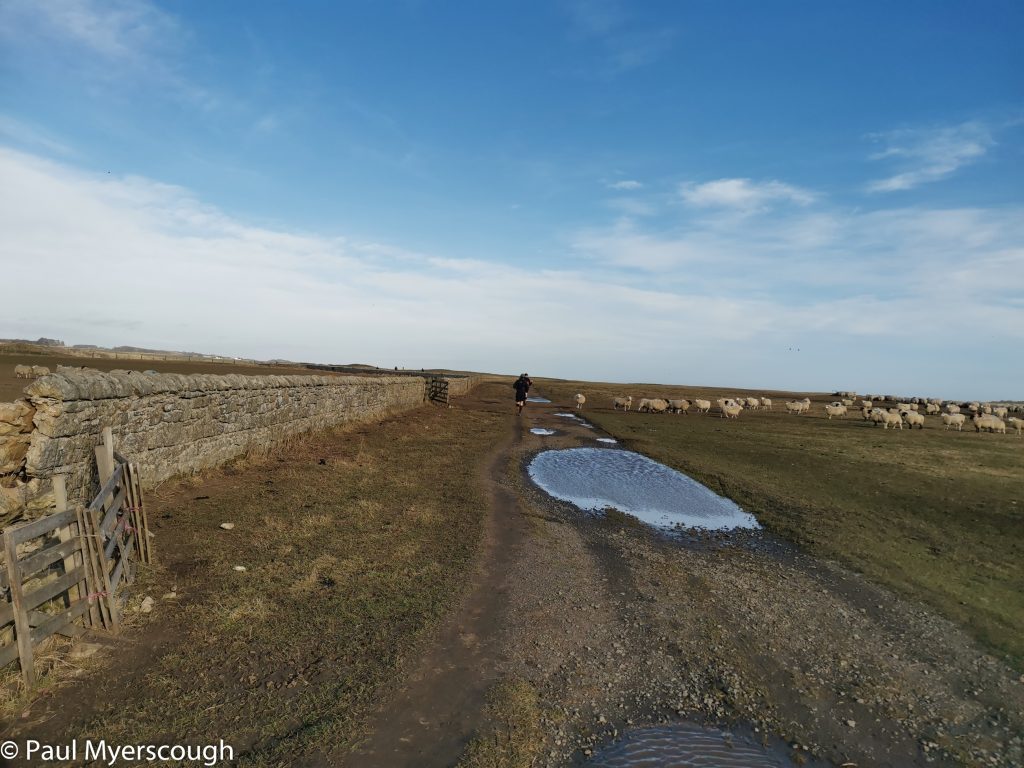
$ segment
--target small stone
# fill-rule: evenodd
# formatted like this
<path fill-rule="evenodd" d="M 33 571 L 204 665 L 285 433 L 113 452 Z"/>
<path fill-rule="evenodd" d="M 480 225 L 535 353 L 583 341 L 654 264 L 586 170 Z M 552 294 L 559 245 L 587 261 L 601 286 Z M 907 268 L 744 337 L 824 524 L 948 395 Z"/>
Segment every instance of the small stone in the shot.
<path fill-rule="evenodd" d="M 848 719 L 844 722 L 848 727 L 852 728 L 856 727 L 856 721 L 852 719 Z"/>
<path fill-rule="evenodd" d="M 226 530 L 231 530 L 235 528 L 235 524 L 230 522 L 224 522 L 220 524 L 220 528 Z"/>
<path fill-rule="evenodd" d="M 140 606 L 141 612 L 145 613 L 149 613 L 152 611 L 154 604 L 154 599 L 150 596 L 146 596 L 143 600 Z"/>
<path fill-rule="evenodd" d="M 177 598 L 177 592 L 172 591 L 162 595 L 162 600 L 172 600 Z"/>
<path fill-rule="evenodd" d="M 235 565 L 237 566 L 233 566 L 233 570 L 237 572 L 244 572 L 248 569 L 244 566 L 240 565 Z"/>

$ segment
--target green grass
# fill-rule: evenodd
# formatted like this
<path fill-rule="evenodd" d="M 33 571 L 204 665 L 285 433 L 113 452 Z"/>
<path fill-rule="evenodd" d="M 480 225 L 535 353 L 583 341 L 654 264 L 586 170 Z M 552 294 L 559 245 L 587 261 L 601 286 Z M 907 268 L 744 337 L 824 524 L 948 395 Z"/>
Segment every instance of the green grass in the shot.
<path fill-rule="evenodd" d="M 486 505 L 475 474 L 506 417 L 485 412 L 426 408 L 356 433 L 335 433 L 298 442 L 281 458 L 253 459 L 153 500 L 151 516 L 170 515 L 157 539 L 157 556 L 182 573 L 180 590 L 194 599 L 167 631 L 179 632 L 170 652 L 144 667 L 128 692 L 120 688 L 79 732 L 120 744 L 223 738 L 235 747 L 241 765 L 290 765 L 316 754 L 326 745 L 343 753 L 358 736 L 361 723 L 429 631 L 458 598 L 479 543 Z M 237 524 L 232 532 L 219 530 L 222 520 Z M 243 574 L 231 570 L 238 564 L 248 567 Z M 154 617 L 171 610 L 160 604 Z M 173 572 L 160 579 L 173 582 Z"/>
<path fill-rule="evenodd" d="M 1024 441 L 1012 436 L 944 431 L 938 419 L 930 416 L 925 430 L 886 431 L 855 418 L 826 420 L 818 397 L 809 416 L 788 416 L 776 392 L 774 412 L 745 412 L 735 421 L 706 416 L 654 415 L 611 411 L 612 396 L 715 398 L 760 393 L 646 385 L 618 385 L 539 381 L 536 388 L 567 405 L 575 392 L 583 392 L 588 399 L 584 415 L 628 446 L 686 473 L 755 514 L 763 525 L 815 554 L 839 560 L 881 584 L 924 601 L 964 627 L 991 649 L 1004 653 L 1019 669 L 1024 663 L 1024 459 Z"/>

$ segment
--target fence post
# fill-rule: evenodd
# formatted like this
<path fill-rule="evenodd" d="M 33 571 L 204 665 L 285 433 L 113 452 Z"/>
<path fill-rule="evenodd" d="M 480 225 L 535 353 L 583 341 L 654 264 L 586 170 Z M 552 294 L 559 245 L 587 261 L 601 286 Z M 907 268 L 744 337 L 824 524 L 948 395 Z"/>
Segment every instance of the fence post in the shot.
<path fill-rule="evenodd" d="M 18 559 L 16 538 L 12 535 L 14 527 L 7 527 L 4 532 L 4 545 L 8 577 L 19 657 L 23 680 L 27 688 L 35 684 L 34 657 L 29 620 L 23 602 L 21 571 Z"/>

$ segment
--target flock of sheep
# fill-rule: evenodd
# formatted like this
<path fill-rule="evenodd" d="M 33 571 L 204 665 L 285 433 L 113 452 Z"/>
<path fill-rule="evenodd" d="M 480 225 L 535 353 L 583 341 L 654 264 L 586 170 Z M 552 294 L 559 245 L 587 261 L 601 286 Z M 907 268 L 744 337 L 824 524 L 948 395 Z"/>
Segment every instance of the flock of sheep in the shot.
<path fill-rule="evenodd" d="M 926 414 L 939 416 L 946 430 L 953 429 L 961 432 L 970 412 L 972 422 L 977 432 L 987 431 L 1006 434 L 1008 424 L 1020 437 L 1024 431 L 1024 418 L 1007 415 L 1012 412 L 1024 415 L 1024 406 L 1003 406 L 974 402 L 960 404 L 925 398 L 910 398 L 906 403 L 892 396 L 879 395 L 862 397 L 855 405 L 856 393 L 838 391 L 835 395 L 838 399 L 823 406 L 827 419 L 847 417 L 851 409 L 859 409 L 862 418 L 886 429 L 903 429 L 904 423 L 910 428 L 924 429 Z M 642 398 L 637 403 L 636 412 L 687 414 L 691 406 L 699 413 L 710 413 L 712 402 L 704 399 L 682 399 Z M 772 400 L 765 397 L 737 397 L 716 399 L 720 417 L 736 419 L 743 410 L 772 410 Z M 787 413 L 800 415 L 811 410 L 811 399 L 805 398 L 784 403 Z M 635 399 L 631 396 L 613 398 L 614 410 L 630 411 Z M 577 410 L 587 401 L 584 395 L 578 393 L 575 397 Z M 891 401 L 894 405 L 888 408 L 875 405 L 879 402 Z"/>
<path fill-rule="evenodd" d="M 16 378 L 20 378 L 33 379 L 50 374 L 50 369 L 44 366 L 32 365 L 22 365 L 20 364 L 15 366 L 14 372 Z"/>

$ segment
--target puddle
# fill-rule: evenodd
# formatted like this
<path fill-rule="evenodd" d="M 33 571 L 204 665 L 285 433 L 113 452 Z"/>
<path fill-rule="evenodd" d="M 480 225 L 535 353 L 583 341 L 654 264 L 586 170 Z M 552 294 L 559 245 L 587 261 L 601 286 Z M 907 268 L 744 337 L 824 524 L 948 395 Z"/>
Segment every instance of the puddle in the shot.
<path fill-rule="evenodd" d="M 540 403 L 550 403 L 550 400 L 542 397 L 537 396 L 527 397 L 527 402 Z"/>
<path fill-rule="evenodd" d="M 599 511 L 611 507 L 631 515 L 652 526 L 664 529 L 687 527 L 720 530 L 739 528 L 759 528 L 756 519 L 733 502 L 720 496 L 688 476 L 635 452 L 617 449 L 583 447 L 540 452 L 529 464 L 528 472 L 532 480 L 551 496 L 571 503 L 584 510 Z"/>
<path fill-rule="evenodd" d="M 535 427 L 530 429 L 530 433 L 538 435 L 543 435 L 547 436 L 556 434 L 555 430 L 548 429 Z"/>
<path fill-rule="evenodd" d="M 786 768 L 797 765 L 778 749 L 770 751 L 754 740 L 724 731 L 689 723 L 680 723 L 675 725 L 638 729 L 627 733 L 622 740 L 599 752 L 587 765 L 603 768 Z"/>
<path fill-rule="evenodd" d="M 584 421 L 580 421 L 580 426 L 581 426 L 588 429 L 595 429 L 594 425 Z"/>
<path fill-rule="evenodd" d="M 618 441 L 612 438 L 603 437 L 595 439 L 599 442 L 609 444 L 617 444 Z"/>
<path fill-rule="evenodd" d="M 562 412 L 554 413 L 555 416 L 574 419 L 579 419 L 575 414 Z"/>

